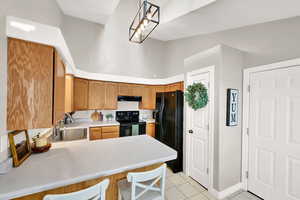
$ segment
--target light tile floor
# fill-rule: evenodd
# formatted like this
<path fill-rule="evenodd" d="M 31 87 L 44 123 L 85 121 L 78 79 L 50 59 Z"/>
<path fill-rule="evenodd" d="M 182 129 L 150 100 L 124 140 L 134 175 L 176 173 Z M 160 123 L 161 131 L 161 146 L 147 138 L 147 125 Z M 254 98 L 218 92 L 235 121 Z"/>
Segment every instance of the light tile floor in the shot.
<path fill-rule="evenodd" d="M 189 177 L 188 178 L 185 174 L 181 173 L 174 174 L 170 169 L 167 170 L 166 187 L 166 200 L 217 200 L 209 194 L 207 190 L 195 181 Z M 260 200 L 260 199 L 249 193 L 244 191 L 239 191 L 229 197 L 228 197 L 224 200 Z"/>

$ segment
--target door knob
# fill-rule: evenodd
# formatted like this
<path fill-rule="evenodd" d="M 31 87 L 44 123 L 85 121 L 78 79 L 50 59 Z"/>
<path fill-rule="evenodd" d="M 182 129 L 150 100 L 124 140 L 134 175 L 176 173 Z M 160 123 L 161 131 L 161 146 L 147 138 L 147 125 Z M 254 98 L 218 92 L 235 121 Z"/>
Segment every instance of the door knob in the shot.
<path fill-rule="evenodd" d="M 193 134 L 193 130 L 189 130 L 189 133 L 192 134 Z"/>

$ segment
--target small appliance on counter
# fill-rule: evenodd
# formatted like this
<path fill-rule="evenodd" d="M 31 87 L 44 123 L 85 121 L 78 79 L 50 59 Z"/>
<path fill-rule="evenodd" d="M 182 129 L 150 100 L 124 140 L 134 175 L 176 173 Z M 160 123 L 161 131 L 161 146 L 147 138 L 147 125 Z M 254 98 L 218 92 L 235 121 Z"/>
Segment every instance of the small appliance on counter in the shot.
<path fill-rule="evenodd" d="M 139 120 L 139 111 L 117 111 L 116 114 L 116 122 L 117 120 L 120 124 L 120 137 L 130 136 L 141 135 L 146 134 L 146 122 L 143 121 L 143 122 Z"/>

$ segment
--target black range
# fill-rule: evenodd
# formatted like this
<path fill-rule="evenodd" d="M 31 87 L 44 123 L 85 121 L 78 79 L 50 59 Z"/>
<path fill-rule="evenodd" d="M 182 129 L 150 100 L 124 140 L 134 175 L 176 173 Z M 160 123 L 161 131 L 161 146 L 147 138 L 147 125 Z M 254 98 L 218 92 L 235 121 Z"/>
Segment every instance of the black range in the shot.
<path fill-rule="evenodd" d="M 130 136 L 141 135 L 146 134 L 146 122 L 141 122 L 139 119 L 139 111 L 117 111 L 116 114 L 116 119 L 120 124 L 120 137 Z"/>

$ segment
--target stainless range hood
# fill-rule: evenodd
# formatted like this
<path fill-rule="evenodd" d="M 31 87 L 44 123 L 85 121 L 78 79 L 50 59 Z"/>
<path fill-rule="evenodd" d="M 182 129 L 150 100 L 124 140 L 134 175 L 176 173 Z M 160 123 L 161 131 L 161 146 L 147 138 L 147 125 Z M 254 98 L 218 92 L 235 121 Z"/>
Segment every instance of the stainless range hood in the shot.
<path fill-rule="evenodd" d="M 133 101 L 137 102 L 141 102 L 142 101 L 142 97 L 140 96 L 118 96 L 118 101 L 128 101 L 135 102 Z"/>

